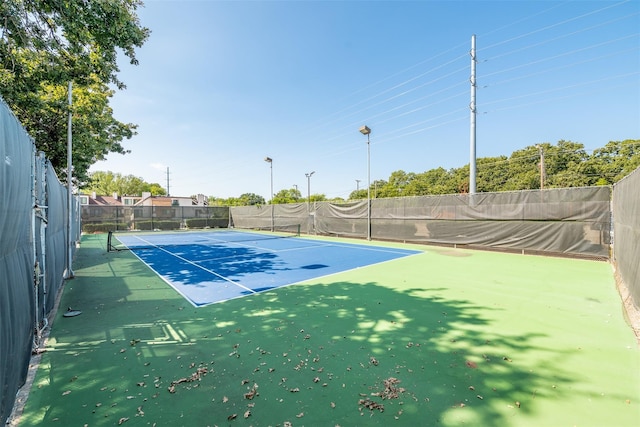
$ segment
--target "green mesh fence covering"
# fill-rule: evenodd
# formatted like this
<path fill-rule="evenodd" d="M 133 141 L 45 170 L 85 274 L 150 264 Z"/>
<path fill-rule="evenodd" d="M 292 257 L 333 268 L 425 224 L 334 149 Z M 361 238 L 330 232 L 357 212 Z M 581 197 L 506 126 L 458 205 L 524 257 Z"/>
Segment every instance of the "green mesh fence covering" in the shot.
<path fill-rule="evenodd" d="M 56 297 L 61 286 L 69 252 L 67 242 L 76 242 L 80 239 L 79 210 L 76 202 L 72 212 L 69 216 L 66 189 L 59 181 L 51 165 L 42 154 L 36 154 L 34 143 L 4 102 L 0 99 L 0 365 L 0 421 L 3 425 L 11 413 L 17 391 L 25 380 L 32 351 L 41 344 L 41 335 L 47 324 L 47 316 L 54 306 Z"/>
<path fill-rule="evenodd" d="M 640 167 L 631 174 L 620 181 L 614 186 L 613 197 L 613 228 L 614 232 L 613 247 L 613 258 L 618 272 L 632 296 L 635 307 L 640 309 L 640 178 Z"/>

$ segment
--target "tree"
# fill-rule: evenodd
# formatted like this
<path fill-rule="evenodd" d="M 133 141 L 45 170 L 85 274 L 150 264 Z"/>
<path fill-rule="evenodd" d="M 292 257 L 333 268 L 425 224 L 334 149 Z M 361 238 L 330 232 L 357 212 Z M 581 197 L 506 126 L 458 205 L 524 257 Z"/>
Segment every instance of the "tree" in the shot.
<path fill-rule="evenodd" d="M 529 189 L 536 189 L 540 188 L 540 173 L 538 165 L 539 161 L 539 151 L 537 147 L 533 146 L 528 147 L 513 152 L 508 160 L 506 171 L 505 182 L 501 190 L 504 191 L 511 191 Z"/>
<path fill-rule="evenodd" d="M 584 163 L 589 157 L 585 150 L 583 144 L 568 141 L 560 140 L 556 146 L 548 145 L 543 145 L 544 153 L 544 161 L 546 180 L 546 186 L 553 187 L 573 187 L 589 185 L 589 179 L 583 168 Z"/>
<path fill-rule="evenodd" d="M 45 152 L 60 176 L 65 172 L 68 104 L 67 83 L 73 81 L 73 159 L 75 180 L 81 185 L 85 183 L 89 166 L 112 152 L 127 154 L 121 142 L 135 135 L 136 125 L 122 123 L 114 118 L 108 103 L 114 92 L 108 88 L 110 84 L 124 90 L 124 85 L 118 78 L 117 54 L 122 50 L 132 64 L 137 64 L 135 49 L 142 46 L 149 35 L 149 30 L 140 26 L 136 11 L 143 3 L 139 0 L 87 1 L 83 0 L 15 0 L 0 2 L 0 91 L 4 99 L 35 141 L 37 148 Z"/>
<path fill-rule="evenodd" d="M 366 199 L 367 197 L 367 190 L 365 189 L 358 189 L 360 190 L 355 190 L 350 193 L 349 198 L 350 200 L 361 199 Z"/>
<path fill-rule="evenodd" d="M 325 194 L 321 194 L 317 193 L 315 194 L 311 194 L 309 198 L 312 203 L 315 202 L 322 202 L 327 200 L 327 198 Z"/>
<path fill-rule="evenodd" d="M 594 150 L 589 160 L 597 174 L 594 185 L 606 185 L 615 183 L 633 171 L 640 166 L 640 140 L 625 140 L 623 141 L 611 141 L 602 148 Z"/>
<path fill-rule="evenodd" d="M 263 205 L 267 204 L 266 203 L 265 199 L 263 197 L 253 193 L 245 193 L 240 196 L 239 201 L 240 201 L 242 206 Z"/>
<path fill-rule="evenodd" d="M 453 190 L 452 193 L 458 193 L 463 194 L 469 193 L 469 187 L 470 183 L 469 180 L 470 168 L 469 164 L 462 167 L 453 169 L 449 171 L 450 181 L 450 188 Z"/>
<path fill-rule="evenodd" d="M 375 180 L 371 183 L 370 188 L 370 195 L 371 199 L 385 197 L 387 197 L 382 194 L 384 194 L 383 190 L 385 187 L 390 188 L 386 185 L 388 184 L 386 180 Z"/>
<path fill-rule="evenodd" d="M 477 190 L 479 192 L 494 192 L 499 191 L 503 187 L 508 176 L 508 162 L 506 156 L 500 156 L 496 157 L 492 157 L 478 158 L 476 162 L 477 170 L 476 178 Z"/>
<path fill-rule="evenodd" d="M 451 174 L 443 168 L 439 167 L 422 173 L 416 174 L 415 178 L 408 184 L 406 190 L 408 194 L 406 195 L 413 195 L 446 194 L 455 193 L 456 191 Z"/>
<path fill-rule="evenodd" d="M 333 203 L 342 203 L 346 202 L 344 198 L 340 197 L 337 197 L 327 200 Z"/>
<path fill-rule="evenodd" d="M 291 189 L 284 189 L 275 194 L 273 199 L 271 203 L 276 204 L 280 204 L 295 203 L 301 201 L 302 197 L 300 192 L 296 187 Z"/>
<path fill-rule="evenodd" d="M 209 196 L 209 206 L 243 206 L 262 205 L 266 204 L 265 199 L 261 196 L 257 195 L 253 193 L 243 193 L 239 198 L 231 197 L 226 199 L 222 198 L 217 198 L 213 196 Z"/>
<path fill-rule="evenodd" d="M 477 159 L 477 192 L 515 191 L 540 188 L 541 172 L 545 174 L 544 188 L 602 185 L 611 185 L 640 167 L 640 140 L 610 141 L 605 147 L 594 150 L 593 155 L 588 155 L 582 143 L 560 140 L 556 145 L 546 142 L 529 146 L 515 151 L 509 156 L 485 157 Z M 392 172 L 388 180 L 376 180 L 371 183 L 370 190 L 371 198 L 469 193 L 469 164 L 462 167 L 446 170 L 441 167 L 418 173 L 407 172 L 400 170 Z M 274 198 L 274 203 L 289 203 L 303 200 L 298 193 L 292 195 L 293 190 L 282 190 Z M 349 200 L 367 199 L 369 191 L 365 188 L 350 192 Z M 311 201 L 322 201 L 327 200 L 323 194 L 311 195 Z M 541 153 L 544 154 L 544 170 L 541 171 Z M 338 203 L 342 200 L 332 199 Z"/>
<path fill-rule="evenodd" d="M 415 173 L 407 173 L 403 170 L 393 171 L 388 180 L 381 188 L 377 188 L 377 197 L 397 197 L 407 195 L 405 189 L 416 177 Z"/>
<path fill-rule="evenodd" d="M 114 193 L 122 195 L 141 196 L 143 192 L 148 192 L 155 196 L 166 194 L 166 190 L 157 183 L 147 183 L 142 178 L 131 175 L 124 176 L 118 173 L 114 173 L 110 171 L 105 172 L 101 171 L 96 171 L 90 175 L 90 179 L 86 187 L 83 189 L 85 193 L 95 192 L 100 195 L 110 195 Z"/>

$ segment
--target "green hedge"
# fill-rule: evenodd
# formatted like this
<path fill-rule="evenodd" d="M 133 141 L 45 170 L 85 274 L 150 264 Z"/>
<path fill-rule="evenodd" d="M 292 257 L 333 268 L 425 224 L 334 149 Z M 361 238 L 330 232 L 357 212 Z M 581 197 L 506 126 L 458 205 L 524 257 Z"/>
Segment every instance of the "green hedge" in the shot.
<path fill-rule="evenodd" d="M 204 228 L 208 227 L 217 228 L 226 228 L 228 225 L 228 219 L 222 218 L 194 218 L 186 220 L 186 224 L 188 228 Z"/>
<path fill-rule="evenodd" d="M 113 223 L 103 222 L 101 223 L 82 223 L 82 231 L 85 233 L 96 233 L 120 230 L 129 230 L 129 223 Z"/>
<path fill-rule="evenodd" d="M 135 221 L 135 229 L 142 230 L 153 230 L 157 229 L 162 230 L 175 230 L 181 228 L 181 221 L 165 220 L 157 220 L 155 221 Z"/>

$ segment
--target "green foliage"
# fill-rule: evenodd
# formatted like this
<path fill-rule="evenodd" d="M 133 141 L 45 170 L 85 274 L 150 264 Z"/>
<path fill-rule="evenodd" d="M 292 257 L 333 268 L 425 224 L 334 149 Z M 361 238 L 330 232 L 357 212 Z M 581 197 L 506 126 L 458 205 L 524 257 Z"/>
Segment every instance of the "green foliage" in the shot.
<path fill-rule="evenodd" d="M 511 191 L 540 188 L 540 153 L 544 153 L 544 188 L 607 185 L 613 184 L 640 166 L 640 140 L 613 141 L 589 155 L 582 144 L 560 140 L 557 145 L 544 143 L 514 151 L 509 157 L 503 156 L 478 158 L 476 164 L 477 168 L 476 183 L 478 192 Z M 459 168 L 447 170 L 441 167 L 420 173 L 410 173 L 400 170 L 393 172 L 388 180 L 375 180 L 370 186 L 371 198 L 467 193 L 469 188 L 469 164 Z M 141 194 L 130 189 L 143 184 L 143 191 L 150 191 L 155 195 L 164 195 L 164 189 L 158 184 L 149 184 L 131 175 L 125 177 L 109 172 L 95 172 L 87 189 L 102 194 Z M 209 206 L 245 206 L 266 204 L 264 197 L 251 193 L 246 193 L 237 198 L 232 197 L 228 199 L 209 197 Z M 298 203 L 307 201 L 296 188 L 280 190 L 274 197 L 273 203 Z M 367 188 L 354 191 L 348 196 L 350 200 L 367 199 Z M 324 194 L 312 194 L 310 198 L 313 203 L 328 200 Z M 337 198 L 330 201 L 339 202 L 344 200 Z M 117 185 L 126 182 L 130 185 Z"/>
<path fill-rule="evenodd" d="M 382 184 L 378 189 L 374 188 L 377 197 L 398 197 L 406 194 L 405 190 L 409 183 L 414 180 L 416 175 L 413 173 L 408 174 L 402 170 L 398 170 L 391 174 L 388 181 L 383 183 L 379 182 L 377 184 Z"/>
<path fill-rule="evenodd" d="M 319 202 L 326 201 L 327 199 L 325 195 L 323 194 L 311 194 L 309 198 L 312 203 L 315 202 Z M 301 200 L 304 201 L 304 200 L 305 199 Z"/>
<path fill-rule="evenodd" d="M 106 232 L 120 229 L 121 230 L 126 230 L 128 229 L 127 225 L 124 225 L 120 223 L 82 223 L 82 232 L 85 233 L 106 233 Z"/>
<path fill-rule="evenodd" d="M 243 206 L 262 205 L 266 204 L 265 200 L 263 197 L 253 193 L 243 193 L 240 197 L 236 198 L 233 197 L 225 199 L 221 198 L 217 198 L 212 196 L 209 197 L 209 206 Z"/>
<path fill-rule="evenodd" d="M 275 194 L 273 199 L 271 203 L 276 204 L 280 204 L 295 203 L 299 202 L 303 200 L 300 192 L 296 187 L 291 189 L 284 189 Z"/>
<path fill-rule="evenodd" d="M 477 191 L 482 192 L 494 192 L 499 191 L 504 186 L 509 175 L 508 172 L 508 164 L 506 156 L 499 156 L 497 157 L 487 157 L 477 159 L 476 164 L 477 173 L 476 176 Z"/>
<path fill-rule="evenodd" d="M 157 230 L 155 229 L 164 230 L 176 230 L 180 229 L 181 221 L 167 220 L 153 220 L 149 221 L 139 221 L 135 222 L 135 229 L 140 230 Z"/>
<path fill-rule="evenodd" d="M 148 192 L 150 192 L 152 196 L 159 196 L 166 195 L 166 189 L 161 186 L 160 184 L 156 183 L 146 183 L 143 187 L 143 191 Z"/>
<path fill-rule="evenodd" d="M 530 146 L 520 150 L 514 151 L 508 159 L 506 168 L 505 183 L 503 184 L 502 191 L 512 191 L 539 188 L 540 180 L 540 174 L 538 166 L 539 160 L 539 150 L 534 146 Z"/>
<path fill-rule="evenodd" d="M 187 228 L 191 229 L 202 228 L 223 228 L 228 227 L 229 222 L 229 218 L 194 218 L 188 219 L 186 221 Z"/>
<path fill-rule="evenodd" d="M 633 171 L 640 166 L 640 140 L 626 140 L 624 141 L 612 141 L 607 144 L 603 148 L 595 150 L 589 160 L 593 165 L 593 169 L 599 171 L 599 175 L 595 185 L 603 185 L 612 184 L 618 181 Z"/>
<path fill-rule="evenodd" d="M 361 190 L 356 190 L 351 192 L 349 196 L 350 201 L 351 200 L 362 199 L 367 199 L 367 189 L 359 189 Z"/>
<path fill-rule="evenodd" d="M 114 192 L 120 195 L 141 196 L 143 192 L 150 192 L 153 196 L 166 195 L 166 190 L 157 183 L 147 183 L 142 178 L 131 175 L 124 176 L 119 173 L 97 171 L 89 175 L 89 181 L 82 190 L 87 194 L 94 192 L 100 195 L 112 195 Z"/>
<path fill-rule="evenodd" d="M 82 0 L 12 0 L 0 2 L 0 93 L 28 132 L 35 140 L 37 148 L 45 152 L 59 175 L 63 177 L 66 166 L 66 150 L 68 107 L 68 82 L 73 82 L 73 159 L 75 180 L 81 185 L 86 180 L 88 167 L 110 153 L 128 153 L 120 143 L 135 134 L 136 125 L 119 122 L 114 117 L 109 101 L 114 92 L 108 88 L 112 84 L 120 90 L 126 87 L 117 78 L 118 71 L 117 56 L 119 51 L 123 51 L 133 65 L 137 63 L 134 49 L 143 45 L 149 35 L 149 30 L 140 26 L 136 10 L 143 2 L 136 0 L 87 1 Z"/>
<path fill-rule="evenodd" d="M 589 155 L 582 144 L 569 141 L 560 140 L 557 144 L 543 143 L 514 151 L 510 156 L 485 157 L 476 159 L 476 191 L 484 192 L 513 191 L 531 189 L 539 189 L 541 185 L 541 152 L 544 157 L 544 174 L 542 184 L 545 188 L 609 185 L 613 184 L 640 166 L 640 140 L 613 141 Z M 394 171 L 387 180 L 376 180 L 371 186 L 371 198 L 467 193 L 469 189 L 469 164 L 462 167 L 446 170 L 442 167 L 419 173 L 408 173 L 402 170 Z M 367 189 L 361 189 L 350 193 L 349 199 L 367 199 Z"/>
<path fill-rule="evenodd" d="M 410 182 L 407 186 L 405 195 L 410 196 L 414 196 L 428 194 L 445 194 L 455 192 L 452 186 L 453 182 L 451 179 L 450 173 L 441 167 L 421 173 L 415 175 L 415 179 Z"/>

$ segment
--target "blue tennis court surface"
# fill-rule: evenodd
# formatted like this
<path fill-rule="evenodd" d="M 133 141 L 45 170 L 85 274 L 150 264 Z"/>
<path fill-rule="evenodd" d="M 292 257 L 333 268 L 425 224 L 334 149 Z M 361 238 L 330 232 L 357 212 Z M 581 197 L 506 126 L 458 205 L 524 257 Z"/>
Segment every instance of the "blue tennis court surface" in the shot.
<path fill-rule="evenodd" d="M 117 235 L 118 240 L 195 306 L 202 306 L 265 291 L 319 277 L 412 255 L 420 251 L 363 245 L 327 242 L 301 238 L 274 238 L 266 234 L 231 231 L 211 231 L 213 232 L 133 235 Z"/>

